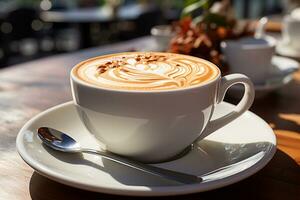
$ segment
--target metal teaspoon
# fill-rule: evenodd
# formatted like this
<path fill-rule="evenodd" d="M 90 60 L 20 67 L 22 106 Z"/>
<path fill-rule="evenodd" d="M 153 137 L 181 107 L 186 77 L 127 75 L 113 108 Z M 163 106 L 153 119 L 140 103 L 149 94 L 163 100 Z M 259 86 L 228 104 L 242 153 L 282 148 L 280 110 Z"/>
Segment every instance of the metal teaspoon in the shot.
<path fill-rule="evenodd" d="M 71 153 L 90 153 L 99 155 L 107 159 L 112 161 L 144 172 L 150 174 L 174 181 L 178 183 L 185 184 L 189 184 L 202 182 L 202 178 L 192 175 L 184 173 L 161 168 L 146 164 L 117 155 L 110 152 L 91 149 L 82 148 L 78 142 L 74 139 L 65 133 L 59 131 L 55 129 L 47 127 L 40 127 L 38 130 L 38 137 L 42 140 L 44 144 L 53 149 L 64 152 Z"/>

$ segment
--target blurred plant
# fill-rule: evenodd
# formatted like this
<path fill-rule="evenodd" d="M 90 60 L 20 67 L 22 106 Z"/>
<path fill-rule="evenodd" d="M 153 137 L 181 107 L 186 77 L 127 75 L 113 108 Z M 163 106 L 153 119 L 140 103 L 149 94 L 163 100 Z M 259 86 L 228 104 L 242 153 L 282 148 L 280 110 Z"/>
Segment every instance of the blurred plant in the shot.
<path fill-rule="evenodd" d="M 235 20 L 229 0 L 223 0 L 219 1 L 215 0 L 186 0 L 184 9 L 182 11 L 181 20 L 175 23 L 176 36 L 171 41 L 169 49 L 170 52 L 186 54 L 203 58 L 208 60 L 219 66 L 224 72 L 224 65 L 220 48 L 220 44 L 222 40 L 235 38 L 248 33 L 245 27 L 241 28 L 237 28 L 237 21 Z"/>
<path fill-rule="evenodd" d="M 98 0 L 98 5 L 101 6 L 105 5 L 106 4 L 106 0 Z"/>
<path fill-rule="evenodd" d="M 186 0 L 185 2 L 185 6 L 183 10 L 182 11 L 181 17 L 190 16 L 196 11 L 200 9 L 205 10 L 209 9 L 209 8 L 213 2 L 213 0 Z"/>

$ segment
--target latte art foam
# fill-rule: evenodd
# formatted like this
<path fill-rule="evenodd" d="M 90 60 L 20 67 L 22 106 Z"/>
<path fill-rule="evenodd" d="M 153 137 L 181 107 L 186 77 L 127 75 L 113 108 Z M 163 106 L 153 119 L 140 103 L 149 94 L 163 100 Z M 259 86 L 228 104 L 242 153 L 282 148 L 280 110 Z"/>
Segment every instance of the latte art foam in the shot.
<path fill-rule="evenodd" d="M 123 53 L 97 57 L 86 61 L 79 64 L 74 71 L 79 78 L 84 81 L 97 86 L 105 88 L 123 90 L 139 90 L 143 91 L 152 90 L 170 90 L 191 87 L 207 82 L 217 77 L 220 71 L 212 64 L 204 60 L 197 58 L 178 54 L 164 53 L 149 53 L 135 52 L 133 53 Z"/>

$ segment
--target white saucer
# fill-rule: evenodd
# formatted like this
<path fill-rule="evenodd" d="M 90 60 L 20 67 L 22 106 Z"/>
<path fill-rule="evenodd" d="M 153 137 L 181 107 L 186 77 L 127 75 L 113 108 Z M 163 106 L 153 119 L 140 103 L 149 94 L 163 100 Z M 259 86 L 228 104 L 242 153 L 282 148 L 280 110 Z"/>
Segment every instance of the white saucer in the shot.
<path fill-rule="evenodd" d="M 274 91 L 279 89 L 283 87 L 289 83 L 293 80 L 292 74 L 299 69 L 299 63 L 295 60 L 289 58 L 278 56 L 273 56 L 272 59 L 271 63 L 273 67 L 273 71 L 266 80 L 264 84 L 254 84 L 255 88 L 255 97 L 256 99 L 261 98 Z M 241 85 L 237 85 L 232 87 L 228 90 L 228 94 L 232 97 L 237 98 L 241 98 L 243 94 L 243 88 Z"/>
<path fill-rule="evenodd" d="M 84 127 L 78 117 L 74 106 L 72 102 L 68 102 L 54 107 L 39 114 L 26 123 L 19 133 L 17 139 L 17 149 L 24 161 L 41 174 L 49 178 L 64 184 L 92 191 L 112 194 L 142 196 L 155 196 L 185 194 L 205 191 L 225 186 L 236 182 L 246 178 L 255 173 L 266 165 L 274 155 L 276 148 L 276 139 L 272 130 L 267 123 L 254 114 L 248 111 L 236 120 L 217 131 L 202 141 L 191 151 L 183 157 L 177 160 L 156 165 L 161 167 L 201 176 L 206 173 L 224 166 L 239 162 L 235 167 L 215 173 L 206 177 L 204 182 L 197 184 L 191 184 L 181 185 L 119 165 L 111 162 L 98 156 L 85 154 L 81 155 L 77 154 L 67 154 L 51 150 L 41 144 L 41 142 L 36 133 L 37 128 L 41 126 L 49 126 L 66 132 L 79 141 L 84 147 L 97 145 L 97 143 Z M 213 117 L 219 117 L 231 111 L 233 106 L 228 103 L 222 103 L 216 107 L 217 112 Z M 238 161 L 246 161 L 241 163 Z"/>
<path fill-rule="evenodd" d="M 300 50 L 297 50 L 284 43 L 283 41 L 279 41 L 277 45 L 276 46 L 276 52 L 280 55 L 289 57 L 297 59 L 300 59 Z"/>

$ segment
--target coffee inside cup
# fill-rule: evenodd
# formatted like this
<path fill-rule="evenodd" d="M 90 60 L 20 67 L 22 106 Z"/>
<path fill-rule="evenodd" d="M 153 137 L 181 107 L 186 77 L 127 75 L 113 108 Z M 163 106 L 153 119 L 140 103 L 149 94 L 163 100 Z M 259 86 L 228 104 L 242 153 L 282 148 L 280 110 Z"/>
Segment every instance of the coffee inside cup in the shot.
<path fill-rule="evenodd" d="M 191 87 L 206 83 L 216 78 L 220 73 L 218 68 L 211 63 L 202 59 L 183 55 L 168 53 L 146 52 L 132 52 L 126 53 L 115 54 L 93 58 L 78 64 L 73 72 L 76 77 L 85 82 L 101 88 L 121 90 L 136 90 L 140 91 L 159 90 L 172 90 Z"/>

